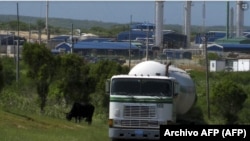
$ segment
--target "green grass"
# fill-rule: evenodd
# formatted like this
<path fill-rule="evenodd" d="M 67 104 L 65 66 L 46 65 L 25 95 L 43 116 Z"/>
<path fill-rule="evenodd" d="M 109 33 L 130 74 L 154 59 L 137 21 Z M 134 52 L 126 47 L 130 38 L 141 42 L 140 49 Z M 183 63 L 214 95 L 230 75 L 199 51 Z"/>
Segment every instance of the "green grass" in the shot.
<path fill-rule="evenodd" d="M 57 119 L 44 116 L 36 115 L 25 115 L 18 112 L 10 112 L 4 111 L 0 108 L 0 141 L 105 141 L 109 140 L 108 135 L 108 128 L 107 124 L 102 121 L 97 119 L 93 119 L 92 125 L 88 125 L 86 122 L 78 123 L 74 123 L 74 121 L 69 121 L 61 119 Z"/>

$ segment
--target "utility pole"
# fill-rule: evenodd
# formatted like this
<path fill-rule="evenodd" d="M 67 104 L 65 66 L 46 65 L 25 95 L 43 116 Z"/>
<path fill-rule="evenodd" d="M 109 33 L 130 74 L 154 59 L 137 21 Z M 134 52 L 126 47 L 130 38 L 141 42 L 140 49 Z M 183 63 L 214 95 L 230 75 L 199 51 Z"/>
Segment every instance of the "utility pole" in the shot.
<path fill-rule="evenodd" d="M 17 49 L 16 64 L 16 82 L 20 81 L 19 80 L 19 11 L 18 2 L 17 5 L 17 38 L 18 36 L 17 43 Z"/>
<path fill-rule="evenodd" d="M 16 57 L 15 48 L 15 32 L 10 32 L 12 36 L 13 43 L 12 43 L 14 51 L 14 61 L 16 61 Z"/>
<path fill-rule="evenodd" d="M 30 43 L 31 39 L 31 22 L 29 20 L 29 36 L 28 40 L 29 38 L 28 42 Z"/>
<path fill-rule="evenodd" d="M 49 11 L 48 13 L 49 8 L 49 4 L 48 0 L 46 2 L 46 26 L 47 40 L 47 44 L 49 41 L 49 34 L 48 21 L 48 15 Z"/>
<path fill-rule="evenodd" d="M 209 69 L 208 65 L 209 65 L 208 61 L 207 44 L 209 37 L 214 36 L 214 33 L 204 33 L 204 35 L 199 35 L 201 38 L 203 42 L 204 46 L 205 55 L 205 59 L 206 75 L 206 93 L 207 107 L 207 111 L 208 119 L 210 119 L 210 105 L 209 90 Z"/>
<path fill-rule="evenodd" d="M 206 73 L 206 95 L 207 105 L 208 119 L 210 119 L 210 106 L 209 91 L 209 75 L 208 68 L 209 70 L 208 66 L 208 62 L 207 49 L 207 38 L 208 38 L 205 34 L 204 41 L 205 55 L 205 59 Z"/>
<path fill-rule="evenodd" d="M 71 55 L 73 52 L 74 44 L 73 31 L 73 23 L 72 23 L 71 36 L 72 36 L 71 39 L 72 44 L 71 49 Z"/>
<path fill-rule="evenodd" d="M 203 3 L 202 16 L 203 20 L 202 31 L 203 32 L 205 32 L 205 25 L 206 13 L 206 9 L 205 0 Z"/>

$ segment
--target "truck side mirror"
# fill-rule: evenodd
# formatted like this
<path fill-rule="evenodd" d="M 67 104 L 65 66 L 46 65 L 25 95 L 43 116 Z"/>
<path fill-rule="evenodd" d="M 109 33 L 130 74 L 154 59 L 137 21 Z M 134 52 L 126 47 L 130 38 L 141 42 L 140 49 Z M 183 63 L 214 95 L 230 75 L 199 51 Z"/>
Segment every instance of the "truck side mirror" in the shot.
<path fill-rule="evenodd" d="M 110 92 L 110 79 L 107 79 L 105 83 L 105 90 L 106 94 L 108 94 L 109 96 Z"/>

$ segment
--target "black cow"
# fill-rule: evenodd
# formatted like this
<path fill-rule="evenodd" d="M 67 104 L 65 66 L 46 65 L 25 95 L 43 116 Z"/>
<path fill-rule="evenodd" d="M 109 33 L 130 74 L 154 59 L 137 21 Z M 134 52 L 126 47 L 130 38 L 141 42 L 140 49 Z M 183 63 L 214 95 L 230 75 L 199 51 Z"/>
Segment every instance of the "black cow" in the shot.
<path fill-rule="evenodd" d="M 91 104 L 83 103 L 79 103 L 75 102 L 72 107 L 71 111 L 68 113 L 66 113 L 66 119 L 70 121 L 72 118 L 76 118 L 75 119 L 76 124 L 77 122 L 81 123 L 80 122 L 82 118 L 86 118 L 85 121 L 89 123 L 87 124 L 91 124 L 92 122 L 92 118 L 94 111 L 95 107 Z"/>

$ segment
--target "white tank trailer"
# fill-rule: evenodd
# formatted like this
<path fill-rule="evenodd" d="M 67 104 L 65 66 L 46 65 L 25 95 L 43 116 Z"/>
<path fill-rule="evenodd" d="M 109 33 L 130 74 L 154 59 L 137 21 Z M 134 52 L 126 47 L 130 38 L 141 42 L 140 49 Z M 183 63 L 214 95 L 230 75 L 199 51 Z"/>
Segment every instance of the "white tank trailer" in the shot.
<path fill-rule="evenodd" d="M 109 112 L 109 136 L 111 140 L 124 139 L 140 139 L 159 140 L 160 136 L 160 125 L 177 124 L 178 115 L 183 115 L 187 113 L 195 103 L 196 96 L 195 85 L 193 81 L 187 72 L 170 64 L 166 65 L 155 61 L 145 61 L 136 65 L 130 70 L 129 74 L 123 75 L 116 75 L 107 80 L 106 87 L 106 92 L 110 95 Z"/>
<path fill-rule="evenodd" d="M 182 115 L 188 112 L 193 105 L 195 101 L 196 96 L 195 85 L 193 81 L 187 72 L 179 68 L 175 67 L 171 65 L 169 66 L 167 74 L 166 73 L 166 65 L 158 62 L 152 61 L 146 61 L 139 64 L 137 64 L 134 68 L 133 67 L 129 73 L 129 75 L 142 75 L 159 76 L 164 76 L 168 75 L 168 77 L 172 77 L 176 79 L 176 80 L 179 84 L 180 90 L 177 97 L 176 105 L 177 114 Z"/>

